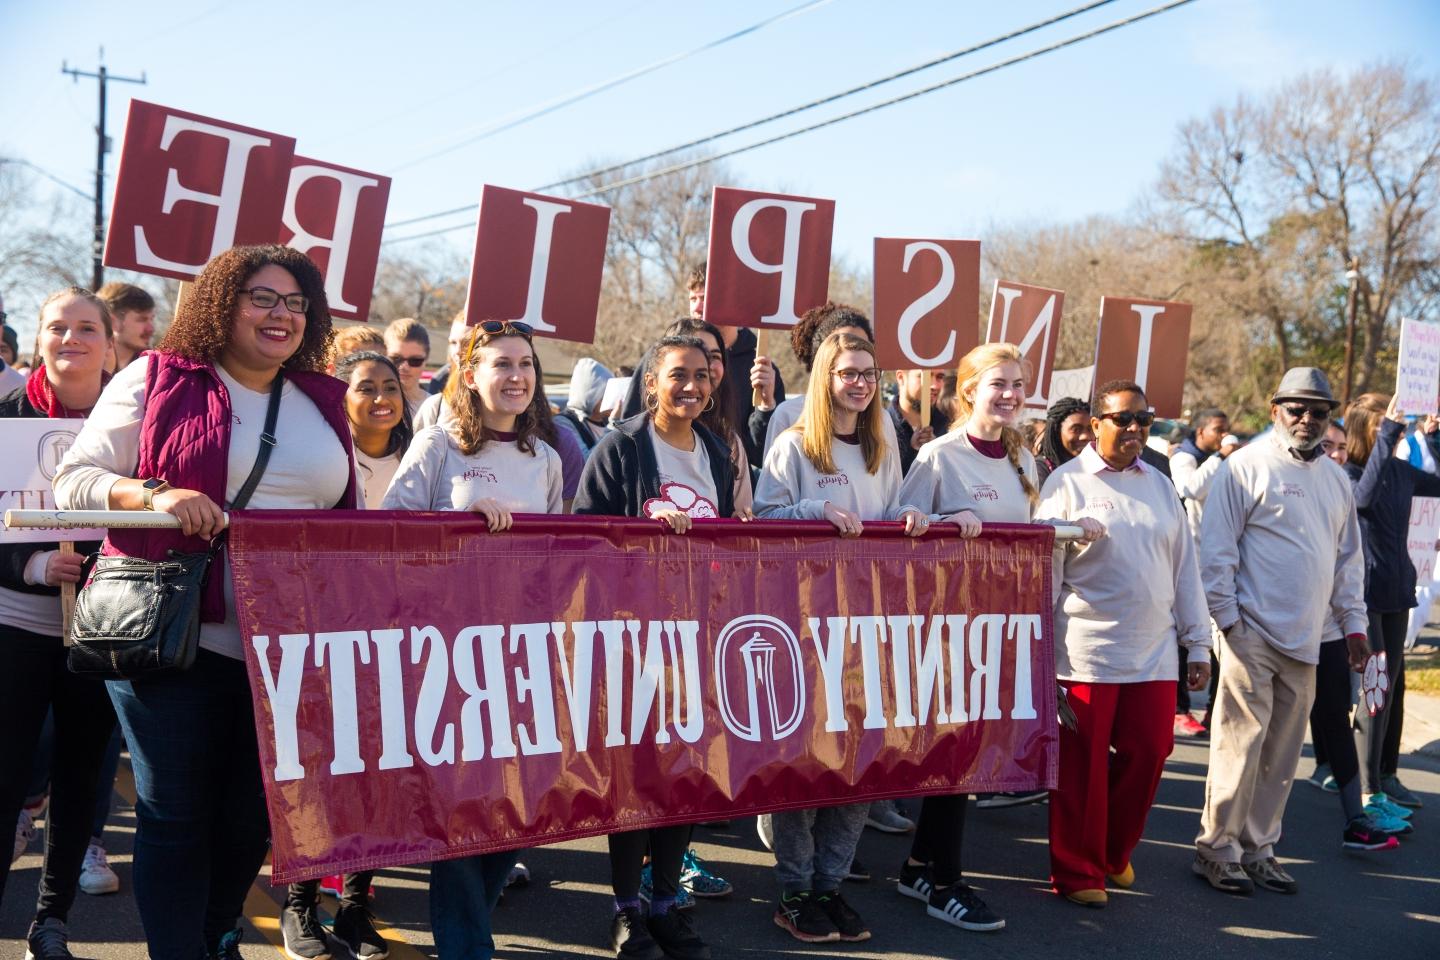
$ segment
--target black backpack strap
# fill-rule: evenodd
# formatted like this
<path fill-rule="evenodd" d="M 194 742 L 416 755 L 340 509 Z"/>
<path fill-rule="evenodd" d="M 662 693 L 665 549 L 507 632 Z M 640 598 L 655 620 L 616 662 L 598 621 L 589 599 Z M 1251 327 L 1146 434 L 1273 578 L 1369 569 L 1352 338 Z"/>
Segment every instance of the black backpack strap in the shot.
<path fill-rule="evenodd" d="M 271 388 L 264 425 L 260 437 L 260 447 L 253 467 L 244 484 L 226 509 L 231 510 L 242 509 L 248 503 L 265 472 L 272 450 L 276 443 L 274 432 L 277 424 L 281 395 L 285 383 L 283 373 L 277 373 Z"/>

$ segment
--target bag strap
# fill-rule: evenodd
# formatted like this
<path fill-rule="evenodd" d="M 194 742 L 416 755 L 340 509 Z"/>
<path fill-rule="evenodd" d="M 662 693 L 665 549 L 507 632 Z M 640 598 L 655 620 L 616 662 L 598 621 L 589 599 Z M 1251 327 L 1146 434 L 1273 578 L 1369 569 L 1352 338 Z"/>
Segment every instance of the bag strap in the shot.
<path fill-rule="evenodd" d="M 283 373 L 277 372 L 270 391 L 265 421 L 260 437 L 260 445 L 256 460 L 248 477 L 235 497 L 228 506 L 227 510 L 243 509 L 250 499 L 264 474 L 273 448 L 276 444 L 274 433 L 278 419 L 278 413 L 284 382 Z"/>

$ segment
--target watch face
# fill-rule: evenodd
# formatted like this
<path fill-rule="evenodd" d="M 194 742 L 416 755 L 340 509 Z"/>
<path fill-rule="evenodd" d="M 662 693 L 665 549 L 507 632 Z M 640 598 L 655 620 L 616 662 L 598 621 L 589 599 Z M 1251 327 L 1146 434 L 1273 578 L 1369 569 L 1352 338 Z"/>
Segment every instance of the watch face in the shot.
<path fill-rule="evenodd" d="M 154 490 L 162 486 L 165 482 L 164 480 L 157 478 L 151 478 L 144 481 L 143 486 L 146 489 Z"/>

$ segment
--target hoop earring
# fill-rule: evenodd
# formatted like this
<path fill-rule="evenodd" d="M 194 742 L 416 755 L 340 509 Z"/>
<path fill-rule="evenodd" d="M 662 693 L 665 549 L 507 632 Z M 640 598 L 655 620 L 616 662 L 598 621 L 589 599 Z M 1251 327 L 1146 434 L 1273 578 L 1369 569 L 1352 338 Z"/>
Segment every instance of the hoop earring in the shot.
<path fill-rule="evenodd" d="M 716 401 L 713 392 L 707 399 L 707 403 L 702 409 L 702 413 L 707 413 L 714 409 L 716 405 Z"/>

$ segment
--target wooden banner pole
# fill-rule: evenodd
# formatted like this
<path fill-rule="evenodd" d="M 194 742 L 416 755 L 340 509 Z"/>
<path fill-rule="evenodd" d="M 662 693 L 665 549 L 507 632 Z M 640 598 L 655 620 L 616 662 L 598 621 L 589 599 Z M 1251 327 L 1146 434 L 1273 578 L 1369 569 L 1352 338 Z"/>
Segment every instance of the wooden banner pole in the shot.
<path fill-rule="evenodd" d="M 67 646 L 71 645 L 71 628 L 76 602 L 76 584 L 67 582 L 60 584 L 60 596 L 62 608 L 62 631 L 63 645 Z M 75 554 L 74 542 L 62 541 L 59 547 L 62 556 L 71 556 Z"/>

